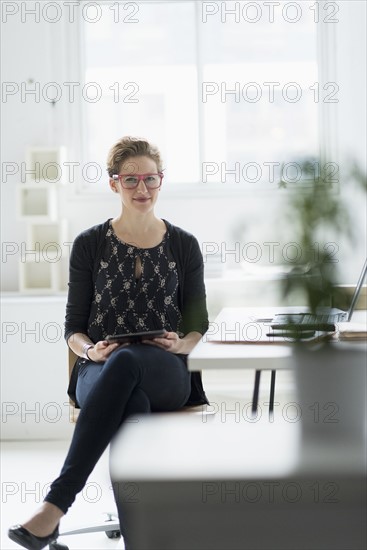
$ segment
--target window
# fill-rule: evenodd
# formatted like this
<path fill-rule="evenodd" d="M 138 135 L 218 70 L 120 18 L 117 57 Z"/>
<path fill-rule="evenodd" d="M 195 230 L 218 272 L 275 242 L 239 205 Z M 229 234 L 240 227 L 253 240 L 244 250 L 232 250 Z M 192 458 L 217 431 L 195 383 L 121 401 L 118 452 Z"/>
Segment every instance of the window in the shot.
<path fill-rule="evenodd" d="M 223 182 L 250 185 L 262 183 L 268 186 L 279 175 L 281 164 L 312 156 L 318 157 L 319 146 L 318 123 L 318 97 L 321 87 L 318 83 L 315 3 L 307 1 L 295 3 L 283 2 L 271 9 L 269 2 L 232 2 L 166 1 L 101 3 L 102 17 L 92 24 L 84 19 L 82 24 L 84 75 L 85 83 L 97 83 L 101 92 L 100 100 L 84 102 L 84 154 L 86 161 L 96 162 L 105 170 L 107 150 L 123 135 L 141 135 L 156 143 L 162 152 L 169 181 L 178 184 L 190 184 Z M 101 189 L 106 185 L 92 185 Z"/>

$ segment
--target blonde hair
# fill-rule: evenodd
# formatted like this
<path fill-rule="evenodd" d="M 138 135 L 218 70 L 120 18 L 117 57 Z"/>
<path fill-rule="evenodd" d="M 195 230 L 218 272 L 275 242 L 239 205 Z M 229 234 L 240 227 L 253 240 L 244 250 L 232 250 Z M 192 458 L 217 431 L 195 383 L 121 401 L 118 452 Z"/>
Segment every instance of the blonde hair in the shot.
<path fill-rule="evenodd" d="M 126 136 L 122 138 L 110 149 L 107 160 L 107 170 L 110 177 L 111 177 L 115 174 L 119 174 L 120 167 L 122 163 L 131 158 L 141 156 L 145 156 L 151 158 L 157 165 L 158 172 L 162 172 L 162 161 L 160 153 L 157 147 L 144 139 Z"/>

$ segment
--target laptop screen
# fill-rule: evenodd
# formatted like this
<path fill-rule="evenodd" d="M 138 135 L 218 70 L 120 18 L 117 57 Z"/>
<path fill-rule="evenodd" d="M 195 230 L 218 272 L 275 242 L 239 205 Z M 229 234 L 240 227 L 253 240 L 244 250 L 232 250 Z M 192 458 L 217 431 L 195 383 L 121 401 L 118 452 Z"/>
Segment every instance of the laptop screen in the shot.
<path fill-rule="evenodd" d="M 350 321 L 357 301 L 359 295 L 367 272 L 367 259 L 366 259 L 362 270 L 355 289 L 350 306 L 348 310 L 348 318 L 347 316 L 348 321 Z"/>

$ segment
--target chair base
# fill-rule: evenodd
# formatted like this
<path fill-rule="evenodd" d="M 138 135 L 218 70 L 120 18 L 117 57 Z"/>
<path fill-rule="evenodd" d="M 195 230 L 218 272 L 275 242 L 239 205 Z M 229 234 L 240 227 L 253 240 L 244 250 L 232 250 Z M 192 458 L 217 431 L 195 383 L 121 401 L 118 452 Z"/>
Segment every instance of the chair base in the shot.
<path fill-rule="evenodd" d="M 120 530 L 120 526 L 117 514 L 113 513 L 106 513 L 107 519 L 99 524 L 79 528 L 59 533 L 59 537 L 74 535 L 85 534 L 99 532 L 105 532 L 108 538 L 113 539 L 120 538 L 121 535 Z M 49 550 L 69 550 L 67 546 L 61 543 L 60 544 L 57 540 L 49 545 Z"/>

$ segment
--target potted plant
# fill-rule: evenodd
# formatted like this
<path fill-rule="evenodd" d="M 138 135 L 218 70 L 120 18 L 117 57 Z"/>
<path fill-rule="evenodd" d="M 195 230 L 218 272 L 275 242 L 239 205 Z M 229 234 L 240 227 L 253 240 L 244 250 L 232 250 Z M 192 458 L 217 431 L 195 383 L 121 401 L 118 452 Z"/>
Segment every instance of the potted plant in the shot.
<path fill-rule="evenodd" d="M 334 455 L 335 460 L 341 459 L 344 450 L 355 458 L 355 465 L 364 463 L 366 438 L 366 353 L 365 346 L 337 343 L 327 335 L 312 342 L 303 340 L 301 331 L 294 324 L 288 333 L 294 340 L 293 356 L 298 400 L 301 412 L 302 448 L 310 460 L 311 455 L 319 461 L 320 445 L 337 451 Z M 352 217 L 336 186 L 320 174 L 314 175 L 315 160 L 310 159 L 299 163 L 307 183 L 299 189 L 283 180 L 279 182 L 280 192 L 287 193 L 286 216 L 290 219 L 294 240 L 302 246 L 302 264 L 296 263 L 293 270 L 283 278 L 283 296 L 289 298 L 295 291 L 302 293 L 306 305 L 312 313 L 317 313 L 325 305 L 331 305 L 331 300 L 340 299 L 345 292 L 337 287 L 338 271 L 333 249 L 325 245 L 332 234 L 334 240 L 343 238 L 353 244 L 355 237 Z M 351 193 L 361 189 L 365 201 L 366 177 L 355 163 L 348 169 L 348 181 L 344 184 L 349 186 Z M 315 242 L 321 243 L 315 254 Z"/>
<path fill-rule="evenodd" d="M 356 237 L 351 213 L 342 199 L 334 180 L 321 173 L 315 174 L 315 167 L 321 164 L 314 159 L 307 159 L 298 163 L 303 177 L 301 185 L 290 184 L 282 178 L 278 185 L 281 192 L 286 193 L 286 210 L 284 214 L 292 229 L 292 238 L 301 247 L 302 257 L 294 262 L 293 269 L 283 277 L 283 297 L 288 299 L 294 292 L 302 293 L 304 303 L 309 309 L 311 313 L 316 313 L 324 306 L 329 306 L 346 298 L 346 291 L 337 286 L 338 278 L 338 260 L 335 248 L 330 241 L 330 235 L 334 242 L 341 239 L 348 240 L 353 245 Z M 348 185 L 352 193 L 361 189 L 364 193 L 367 188 L 367 179 L 355 162 L 348 171 Z M 295 331 L 294 337 L 297 338 L 297 331 Z M 326 167 L 332 163 L 326 163 Z"/>

